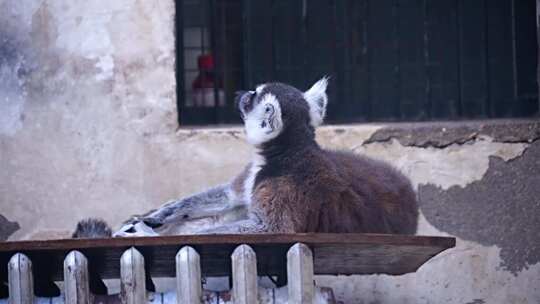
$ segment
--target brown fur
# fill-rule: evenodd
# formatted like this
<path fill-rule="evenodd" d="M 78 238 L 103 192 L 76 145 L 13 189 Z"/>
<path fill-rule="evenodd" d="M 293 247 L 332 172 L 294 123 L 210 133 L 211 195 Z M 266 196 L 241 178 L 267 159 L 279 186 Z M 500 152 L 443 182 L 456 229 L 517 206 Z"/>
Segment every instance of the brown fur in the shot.
<path fill-rule="evenodd" d="M 321 119 L 312 115 L 323 115 L 326 97 L 325 93 L 319 88 L 309 94 L 309 102 L 305 99 L 305 95 L 294 87 L 279 83 L 265 84 L 263 89 L 255 95 L 245 95 L 252 99 L 243 99 L 245 103 L 255 104 L 263 102 L 265 94 L 272 94 L 279 102 L 283 120 L 283 127 L 278 136 L 259 145 L 259 153 L 265 164 L 257 174 L 251 200 L 251 212 L 264 223 L 264 229 L 268 232 L 322 232 L 345 233 L 349 232 L 414 234 L 416 230 L 418 214 L 416 196 L 409 180 L 394 168 L 383 162 L 346 152 L 324 150 L 316 143 L 313 122 Z"/>
<path fill-rule="evenodd" d="M 317 150 L 321 153 L 310 152 L 302 157 L 308 158 L 312 166 L 303 169 L 301 178 L 292 174 L 264 179 L 256 187 L 253 194 L 253 208 L 258 216 L 267 222 L 267 232 L 325 232 L 344 233 L 349 232 L 414 234 L 416 230 L 418 212 L 416 206 L 416 196 L 407 178 L 385 163 L 344 152 L 333 152 Z"/>

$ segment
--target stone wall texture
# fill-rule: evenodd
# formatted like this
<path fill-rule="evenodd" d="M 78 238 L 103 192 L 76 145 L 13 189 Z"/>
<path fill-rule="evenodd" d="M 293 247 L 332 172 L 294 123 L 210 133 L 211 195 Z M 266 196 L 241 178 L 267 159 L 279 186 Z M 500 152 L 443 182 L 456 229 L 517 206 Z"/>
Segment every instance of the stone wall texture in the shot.
<path fill-rule="evenodd" d="M 73 1 L 67 0 L 0 0 L 0 240 L 38 239 L 68 236 L 78 220 L 88 216 L 101 217 L 115 226 L 131 215 L 144 212 L 165 202 L 228 180 L 244 166 L 252 154 L 240 127 L 189 129 L 178 126 L 175 94 L 174 0 L 156 0 Z M 333 287 L 337 297 L 346 303 L 540 303 L 540 123 L 536 120 L 500 120 L 454 123 L 382 124 L 327 126 L 318 129 L 318 140 L 324 147 L 347 149 L 389 161 L 409 176 L 418 191 L 421 215 L 419 234 L 457 236 L 457 247 L 434 258 L 416 273 L 396 277 L 387 275 L 318 277 L 318 284 Z"/>

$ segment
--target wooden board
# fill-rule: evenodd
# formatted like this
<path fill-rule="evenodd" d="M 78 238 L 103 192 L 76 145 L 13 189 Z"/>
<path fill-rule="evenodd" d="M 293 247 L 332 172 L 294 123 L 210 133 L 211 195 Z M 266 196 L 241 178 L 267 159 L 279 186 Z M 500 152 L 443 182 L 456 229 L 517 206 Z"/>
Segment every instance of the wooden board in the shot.
<path fill-rule="evenodd" d="M 88 256 L 89 269 L 104 278 L 120 278 L 120 257 L 125 250 L 134 245 L 144 256 L 147 270 L 154 277 L 175 277 L 175 256 L 181 247 L 189 245 L 196 249 L 200 256 L 202 267 L 201 271 L 203 276 L 225 276 L 230 274 L 231 266 L 231 254 L 239 244 L 248 244 L 256 251 L 259 275 L 283 275 L 286 270 L 286 251 L 294 244 L 298 242 L 307 244 L 313 252 L 315 274 L 345 275 L 380 273 L 398 275 L 416 271 L 425 262 L 440 252 L 455 246 L 455 238 L 372 234 L 251 234 L 249 235 L 195 235 L 127 238 L 91 239 L 71 239 L 40 241 L 21 241 L 0 243 L 0 273 L 2 280 L 7 279 L 7 265 L 10 257 L 17 252 L 22 252 L 31 258 L 35 272 L 41 276 L 61 281 L 63 273 L 63 260 L 69 251 L 76 249 Z"/>

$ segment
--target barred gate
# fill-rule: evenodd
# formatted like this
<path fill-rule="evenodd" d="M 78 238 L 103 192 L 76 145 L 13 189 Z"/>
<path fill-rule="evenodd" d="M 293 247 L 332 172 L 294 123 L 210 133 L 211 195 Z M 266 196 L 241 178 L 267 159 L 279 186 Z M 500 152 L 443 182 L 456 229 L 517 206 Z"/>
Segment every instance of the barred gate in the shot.
<path fill-rule="evenodd" d="M 305 90 L 323 75 L 332 76 L 328 91 L 330 101 L 326 122 L 345 123 L 371 121 L 414 121 L 483 118 L 532 117 L 539 115 L 540 105 L 538 98 L 537 67 L 538 58 L 536 0 L 439 0 L 435 1 L 419 0 L 176 0 L 177 98 L 180 124 L 204 125 L 209 124 L 240 123 L 240 118 L 234 106 L 234 91 L 250 89 L 261 83 L 278 80 Z M 192 80 L 201 72 L 211 72 L 215 78 L 213 96 L 216 100 L 204 105 L 192 104 Z M 198 54 L 213 55 L 214 66 L 207 71 L 197 65 Z"/>

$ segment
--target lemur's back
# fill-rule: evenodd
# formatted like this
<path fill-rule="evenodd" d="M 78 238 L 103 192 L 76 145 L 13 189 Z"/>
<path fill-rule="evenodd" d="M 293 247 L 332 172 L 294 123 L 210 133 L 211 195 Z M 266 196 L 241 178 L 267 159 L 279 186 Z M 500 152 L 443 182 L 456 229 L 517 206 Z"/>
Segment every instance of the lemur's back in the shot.
<path fill-rule="evenodd" d="M 316 146 L 311 146 L 300 153 L 284 158 L 269 160 L 269 163 L 261 167 L 254 186 L 251 204 L 255 213 L 267 223 L 266 232 L 286 232 L 371 233 L 414 234 L 416 230 L 418 213 L 415 193 L 408 179 L 394 168 L 383 162 L 346 152 L 323 150 Z"/>
<path fill-rule="evenodd" d="M 415 234 L 417 226 L 418 212 L 416 195 L 408 178 L 387 163 L 345 151 L 325 151 L 328 158 L 333 162 L 343 181 L 353 193 L 346 195 L 350 201 L 339 202 L 342 206 L 338 208 L 339 214 L 344 215 L 343 209 L 349 209 L 350 220 L 362 221 L 360 230 L 355 232 L 410 234 Z"/>

